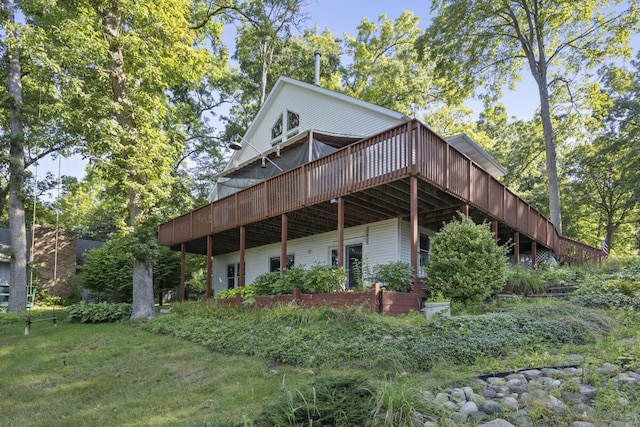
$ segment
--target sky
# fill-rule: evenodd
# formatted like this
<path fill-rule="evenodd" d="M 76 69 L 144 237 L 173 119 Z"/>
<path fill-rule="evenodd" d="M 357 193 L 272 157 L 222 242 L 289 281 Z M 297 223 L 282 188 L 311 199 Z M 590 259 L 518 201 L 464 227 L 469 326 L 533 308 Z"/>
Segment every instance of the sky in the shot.
<path fill-rule="evenodd" d="M 321 31 L 328 27 L 334 36 L 343 39 L 345 32 L 352 36 L 357 35 L 357 26 L 365 16 L 376 23 L 381 14 L 386 14 L 388 19 L 396 20 L 404 10 L 410 10 L 420 18 L 420 26 L 425 29 L 431 20 L 430 7 L 432 3 L 428 0 L 308 0 L 306 11 L 310 18 L 302 25 L 306 28 L 311 28 L 317 25 Z M 504 100 L 509 116 L 514 116 L 524 119 L 532 118 L 539 104 L 537 92 L 534 82 L 526 70 L 522 80 L 513 91 L 506 91 Z M 84 176 L 85 163 L 79 155 L 61 159 L 61 169 L 63 174 L 76 176 L 80 178 Z M 40 170 L 48 170 L 57 175 L 58 169 L 58 161 L 45 161 L 41 162 Z M 640 35 L 635 35 L 631 41 L 636 53 L 640 47 Z M 234 41 L 232 36 L 224 39 Z M 479 104 L 475 106 L 471 103 L 471 108 L 479 107 Z M 50 197 L 55 198 L 56 194 L 51 193 Z M 229 49 L 233 51 L 234 47 L 230 45 Z"/>

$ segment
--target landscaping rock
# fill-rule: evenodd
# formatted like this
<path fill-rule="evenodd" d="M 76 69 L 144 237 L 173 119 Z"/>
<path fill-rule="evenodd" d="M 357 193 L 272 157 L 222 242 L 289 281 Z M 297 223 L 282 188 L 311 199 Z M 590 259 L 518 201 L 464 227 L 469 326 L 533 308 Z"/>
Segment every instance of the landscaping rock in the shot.
<path fill-rule="evenodd" d="M 595 370 L 596 373 L 602 375 L 613 377 L 615 375 L 620 372 L 620 368 L 617 366 L 613 364 L 609 363 L 605 363 L 600 367 Z"/>
<path fill-rule="evenodd" d="M 502 406 L 497 402 L 493 400 L 487 400 L 481 405 L 480 406 L 480 410 L 490 415 L 500 414 L 504 411 L 503 410 Z"/>
<path fill-rule="evenodd" d="M 581 383 L 584 379 L 583 369 L 570 367 L 561 369 L 552 368 L 536 370 L 532 369 L 509 375 L 504 378 L 490 377 L 485 381 L 475 379 L 473 386 L 450 388 L 435 394 L 430 391 L 423 391 L 424 399 L 437 404 L 449 411 L 448 417 L 443 417 L 439 425 L 465 426 L 469 425 L 494 426 L 513 426 L 512 422 L 518 427 L 532 427 L 539 425 L 529 415 L 529 411 L 538 405 L 543 405 L 550 411 L 559 416 L 564 416 L 569 413 L 581 416 L 581 421 L 574 421 L 570 427 L 586 427 L 595 426 L 587 420 L 596 411 L 592 407 L 598 392 L 595 386 Z M 630 385 L 637 389 L 640 385 L 640 374 L 633 371 L 622 372 L 618 366 L 611 364 L 604 364 L 596 370 L 599 374 L 611 379 L 611 383 L 626 387 Z M 640 413 L 630 413 L 625 421 L 617 422 L 622 427 L 639 427 Z M 631 402 L 620 396 L 617 403 L 621 406 L 629 406 Z M 491 418 L 500 417 L 506 411 L 510 414 L 509 418 L 511 422 L 498 418 L 490 422 Z M 437 426 L 429 421 L 423 424 L 427 427 Z M 561 399 L 556 396 L 562 390 Z M 425 415 L 425 420 L 433 419 Z"/>
<path fill-rule="evenodd" d="M 459 411 L 464 414 L 468 415 L 473 412 L 477 412 L 478 410 L 478 406 L 473 402 L 467 402 L 462 406 L 461 406 Z"/>
<path fill-rule="evenodd" d="M 555 413 L 559 415 L 563 415 L 566 413 L 567 409 L 567 405 L 563 402 L 552 395 L 550 395 L 547 401 L 545 406 L 550 410 Z"/>
<path fill-rule="evenodd" d="M 515 427 L 514 425 L 507 421 L 503 419 L 498 418 L 486 423 L 480 425 L 480 427 Z"/>

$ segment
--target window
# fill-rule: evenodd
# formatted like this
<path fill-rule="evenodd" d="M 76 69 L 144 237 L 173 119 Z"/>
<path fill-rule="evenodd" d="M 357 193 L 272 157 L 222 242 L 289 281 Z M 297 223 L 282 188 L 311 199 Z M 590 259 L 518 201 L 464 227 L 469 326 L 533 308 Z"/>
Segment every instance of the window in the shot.
<path fill-rule="evenodd" d="M 287 131 L 291 130 L 299 126 L 299 114 L 287 110 Z"/>
<path fill-rule="evenodd" d="M 234 289 L 236 286 L 239 273 L 239 268 L 235 267 L 240 267 L 235 264 L 230 264 L 228 265 L 227 266 L 227 289 Z"/>
<path fill-rule="evenodd" d="M 240 282 L 239 283 L 240 273 L 240 267 L 238 262 L 234 264 L 227 264 L 227 289 L 233 289 L 238 287 Z"/>
<path fill-rule="evenodd" d="M 299 133 L 298 127 L 300 126 L 300 119 L 299 114 L 288 110 L 282 113 L 272 128 L 271 133 L 272 145 L 282 142 L 282 136 L 285 135 L 289 138 Z"/>
<path fill-rule="evenodd" d="M 271 138 L 274 139 L 280 137 L 283 133 L 283 121 L 281 116 L 273 127 L 271 131 Z"/>
<path fill-rule="evenodd" d="M 272 272 L 280 272 L 280 256 L 276 256 L 278 257 L 270 257 L 269 260 L 269 271 Z M 287 268 L 294 266 L 295 262 L 295 255 L 293 254 L 288 254 L 287 257 L 288 258 L 287 263 Z"/>

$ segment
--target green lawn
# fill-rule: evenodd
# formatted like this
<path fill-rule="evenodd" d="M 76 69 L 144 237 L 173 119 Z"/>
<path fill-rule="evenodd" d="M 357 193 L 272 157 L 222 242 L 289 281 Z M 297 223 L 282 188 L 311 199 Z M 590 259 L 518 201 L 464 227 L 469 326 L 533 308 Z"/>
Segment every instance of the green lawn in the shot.
<path fill-rule="evenodd" d="M 277 393 L 284 378 L 289 382 L 307 375 L 303 370 L 279 367 L 276 375 L 265 363 L 256 363 L 256 359 L 218 355 L 198 345 L 173 338 L 140 331 L 127 324 L 72 324 L 62 320 L 55 329 L 50 322 L 34 322 L 30 336 L 25 336 L 23 322 L 0 325 L 0 361 L 3 368 L 0 404 L 0 426 L 137 426 L 216 425 L 227 420 L 252 419 L 259 414 L 265 400 Z"/>

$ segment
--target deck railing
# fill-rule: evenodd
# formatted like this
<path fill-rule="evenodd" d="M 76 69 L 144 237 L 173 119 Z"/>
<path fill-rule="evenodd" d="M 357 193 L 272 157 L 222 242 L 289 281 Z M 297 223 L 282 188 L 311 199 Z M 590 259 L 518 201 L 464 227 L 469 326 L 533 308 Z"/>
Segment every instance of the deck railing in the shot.
<path fill-rule="evenodd" d="M 177 244 L 299 209 L 303 207 L 404 178 L 416 173 L 419 178 L 469 204 L 554 251 L 558 257 L 573 262 L 598 261 L 600 256 L 600 250 L 560 236 L 551 222 L 536 210 L 505 187 L 488 173 L 419 122 L 415 120 L 348 146 L 333 153 L 288 171 L 162 224 L 159 230 L 159 241 L 165 245 Z"/>

